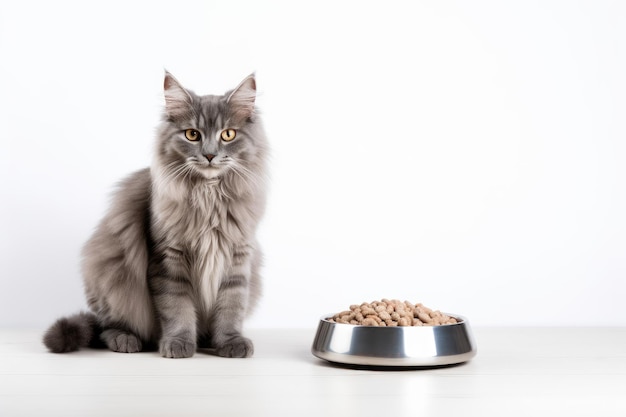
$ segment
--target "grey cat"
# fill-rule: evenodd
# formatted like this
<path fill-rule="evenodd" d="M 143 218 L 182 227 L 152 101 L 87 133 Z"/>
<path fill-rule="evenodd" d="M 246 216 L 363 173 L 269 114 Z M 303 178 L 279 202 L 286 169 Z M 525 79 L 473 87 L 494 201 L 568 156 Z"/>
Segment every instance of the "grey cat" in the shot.
<path fill-rule="evenodd" d="M 114 351 L 130 353 L 157 347 L 163 357 L 182 358 L 193 356 L 198 346 L 214 348 L 217 355 L 227 357 L 250 357 L 253 353 L 253 343 L 242 335 L 242 322 L 260 296 L 260 275 L 261 251 L 254 235 L 265 208 L 266 161 L 268 146 L 259 116 L 255 110 L 256 86 L 254 75 L 247 77 L 238 87 L 222 96 L 199 96 L 183 87 L 172 75 L 166 72 L 164 81 L 165 113 L 157 136 L 155 156 L 151 167 L 133 173 L 120 184 L 109 210 L 83 249 L 82 270 L 88 304 L 91 311 L 60 319 L 45 333 L 44 343 L 54 353 L 68 352 L 83 347 L 105 346 Z"/>

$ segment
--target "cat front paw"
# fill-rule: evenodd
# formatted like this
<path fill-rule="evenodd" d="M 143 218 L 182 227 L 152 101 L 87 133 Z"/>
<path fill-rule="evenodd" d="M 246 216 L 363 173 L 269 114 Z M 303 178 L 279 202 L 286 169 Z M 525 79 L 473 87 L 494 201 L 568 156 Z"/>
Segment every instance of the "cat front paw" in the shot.
<path fill-rule="evenodd" d="M 161 340 L 160 345 L 160 353 L 163 357 L 170 358 L 187 358 L 193 356 L 196 350 L 196 343 L 185 339 L 173 337 L 166 337 Z"/>
<path fill-rule="evenodd" d="M 250 357 L 254 354 L 254 349 L 253 344 L 251 340 L 242 336 L 238 336 L 215 348 L 218 356 L 230 358 L 245 358 Z"/>

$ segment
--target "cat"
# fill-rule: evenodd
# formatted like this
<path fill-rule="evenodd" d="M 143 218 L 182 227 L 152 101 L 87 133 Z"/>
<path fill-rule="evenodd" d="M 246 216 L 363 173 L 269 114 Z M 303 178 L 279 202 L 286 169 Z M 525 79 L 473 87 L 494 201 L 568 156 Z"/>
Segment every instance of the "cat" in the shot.
<path fill-rule="evenodd" d="M 262 253 L 254 235 L 265 209 L 268 144 L 256 106 L 256 83 L 254 74 L 247 77 L 233 90 L 221 96 L 199 96 L 184 87 L 167 70 L 164 79 L 165 110 L 157 136 L 154 158 L 150 167 L 133 173 L 120 183 L 109 209 L 82 251 L 82 272 L 89 311 L 58 319 L 44 335 L 44 343 L 50 351 L 57 353 L 74 351 L 82 347 L 108 347 L 111 351 L 132 353 L 156 348 L 164 358 L 190 358 L 199 347 L 212 348 L 217 355 L 224 357 L 250 357 L 254 350 L 252 341 L 242 335 L 242 322 L 260 298 Z"/>

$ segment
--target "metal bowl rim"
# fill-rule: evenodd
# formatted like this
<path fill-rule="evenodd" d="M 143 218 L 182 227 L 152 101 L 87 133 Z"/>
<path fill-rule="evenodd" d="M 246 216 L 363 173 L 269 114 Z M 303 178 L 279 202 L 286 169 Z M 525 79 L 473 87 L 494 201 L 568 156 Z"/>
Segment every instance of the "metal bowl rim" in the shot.
<path fill-rule="evenodd" d="M 327 323 L 331 325 L 344 326 L 349 326 L 355 328 L 383 328 L 390 329 L 399 328 L 403 329 L 418 328 L 427 328 L 429 329 L 450 327 L 462 325 L 468 325 L 469 323 L 466 317 L 456 314 L 441 312 L 441 313 L 446 315 L 457 320 L 457 323 L 437 325 L 412 326 L 377 326 L 357 325 L 346 323 L 342 323 L 332 322 L 328 319 L 334 315 L 324 315 L 320 317 L 320 322 Z"/>

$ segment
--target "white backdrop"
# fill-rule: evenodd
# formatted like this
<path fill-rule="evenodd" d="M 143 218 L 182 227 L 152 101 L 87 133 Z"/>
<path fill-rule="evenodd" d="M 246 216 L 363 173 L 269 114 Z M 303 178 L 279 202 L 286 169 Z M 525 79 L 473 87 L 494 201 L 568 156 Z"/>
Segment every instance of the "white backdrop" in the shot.
<path fill-rule="evenodd" d="M 626 325 L 623 302 L 626 291 L 626 122 L 626 3 L 603 1 L 449 1 L 445 2 L 381 1 L 252 2 L 4 1 L 0 4 L 0 234 L 0 325 L 45 326 L 58 316 L 85 307 L 78 265 L 80 248 L 104 212 L 114 183 L 130 172 L 150 164 L 152 140 L 161 109 L 163 68 L 167 68 L 185 85 L 199 93 L 222 93 L 256 70 L 260 96 L 258 100 L 273 148 L 271 194 L 260 237 L 266 251 L 265 295 L 248 327 L 314 327 L 320 315 L 383 297 L 406 299 L 469 317 L 474 325 Z"/>

